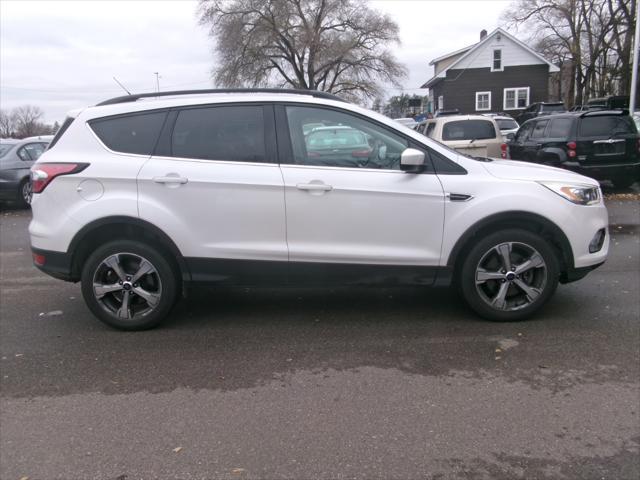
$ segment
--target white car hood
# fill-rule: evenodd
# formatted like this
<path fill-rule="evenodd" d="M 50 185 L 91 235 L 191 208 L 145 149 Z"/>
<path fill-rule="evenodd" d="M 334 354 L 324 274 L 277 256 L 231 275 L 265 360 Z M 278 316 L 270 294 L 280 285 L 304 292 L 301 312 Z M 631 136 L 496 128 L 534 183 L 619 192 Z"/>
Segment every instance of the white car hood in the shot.
<path fill-rule="evenodd" d="M 533 163 L 510 160 L 494 159 L 490 162 L 482 163 L 483 167 L 492 175 L 500 179 L 515 180 L 546 181 L 558 181 L 599 186 L 599 183 L 593 179 L 564 169 Z"/>

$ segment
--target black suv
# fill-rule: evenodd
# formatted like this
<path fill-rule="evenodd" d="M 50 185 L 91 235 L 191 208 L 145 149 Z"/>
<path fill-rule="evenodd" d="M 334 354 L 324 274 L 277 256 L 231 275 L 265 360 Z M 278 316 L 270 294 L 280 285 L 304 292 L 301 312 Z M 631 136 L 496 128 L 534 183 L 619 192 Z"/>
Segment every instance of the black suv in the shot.
<path fill-rule="evenodd" d="M 520 128 L 509 146 L 510 158 L 561 167 L 600 180 L 611 180 L 617 187 L 626 188 L 639 179 L 640 171 L 640 138 L 634 122 L 626 110 L 594 111 L 557 114 L 552 116 L 541 117 L 527 121 Z"/>
<path fill-rule="evenodd" d="M 521 114 L 516 117 L 516 121 L 521 125 L 528 120 L 540 116 L 567 111 L 564 105 L 562 102 L 538 102 L 529 105 Z"/>

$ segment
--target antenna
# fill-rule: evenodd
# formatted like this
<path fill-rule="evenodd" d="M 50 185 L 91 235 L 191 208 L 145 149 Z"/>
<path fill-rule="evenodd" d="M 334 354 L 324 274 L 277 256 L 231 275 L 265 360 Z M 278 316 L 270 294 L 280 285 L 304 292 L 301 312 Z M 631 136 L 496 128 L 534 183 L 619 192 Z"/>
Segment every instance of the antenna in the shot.
<path fill-rule="evenodd" d="M 154 73 L 156 77 L 156 83 L 157 91 L 159 94 L 159 78 L 161 78 L 159 74 L 159 72 L 154 72 Z"/>
<path fill-rule="evenodd" d="M 113 79 L 128 95 L 132 95 L 120 81 L 114 76 L 113 75 Z"/>

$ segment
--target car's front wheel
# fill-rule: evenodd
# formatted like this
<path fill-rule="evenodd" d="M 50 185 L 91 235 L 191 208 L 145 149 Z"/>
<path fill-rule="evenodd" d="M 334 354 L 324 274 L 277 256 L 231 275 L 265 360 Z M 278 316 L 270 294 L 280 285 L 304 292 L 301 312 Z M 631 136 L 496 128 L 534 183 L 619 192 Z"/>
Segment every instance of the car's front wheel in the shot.
<path fill-rule="evenodd" d="M 469 251 L 459 272 L 458 283 L 463 296 L 471 308 L 484 318 L 496 321 L 515 321 L 525 319 L 533 314 L 547 302 L 557 288 L 559 273 L 558 259 L 552 246 L 543 238 L 526 230 L 508 229 L 491 234 L 478 241 Z"/>
<path fill-rule="evenodd" d="M 128 240 L 118 240 L 103 245 L 90 255 L 84 265 L 81 277 L 82 294 L 86 303 L 94 315 L 103 322 L 115 328 L 125 330 L 142 330 L 155 327 L 166 317 L 177 299 L 179 287 L 177 276 L 171 265 L 158 250 L 144 243 Z"/>

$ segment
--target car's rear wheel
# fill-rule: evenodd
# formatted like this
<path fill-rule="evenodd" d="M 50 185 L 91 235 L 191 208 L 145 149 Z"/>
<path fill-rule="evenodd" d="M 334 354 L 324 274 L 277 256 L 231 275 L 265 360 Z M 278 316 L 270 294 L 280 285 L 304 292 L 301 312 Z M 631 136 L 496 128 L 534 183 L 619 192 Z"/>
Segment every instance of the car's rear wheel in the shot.
<path fill-rule="evenodd" d="M 115 328 L 125 330 L 142 330 L 155 327 L 166 317 L 177 299 L 179 286 L 176 273 L 169 262 L 154 248 L 141 242 L 126 240 L 118 240 L 106 244 L 98 248 L 86 261 L 81 275 L 82 293 L 86 303 L 94 315 L 103 322 Z"/>
<path fill-rule="evenodd" d="M 22 181 L 19 185 L 17 196 L 17 201 L 18 205 L 22 208 L 28 208 L 30 205 L 32 197 L 32 184 L 28 178 Z"/>
<path fill-rule="evenodd" d="M 472 247 L 465 258 L 459 274 L 458 283 L 463 296 L 471 308 L 484 318 L 496 321 L 515 321 L 524 319 L 532 315 L 547 302 L 557 288 L 559 273 L 559 263 L 554 249 L 543 237 L 524 230 L 510 229 L 490 234 L 479 241 Z"/>

